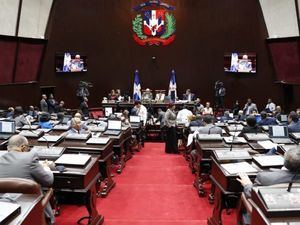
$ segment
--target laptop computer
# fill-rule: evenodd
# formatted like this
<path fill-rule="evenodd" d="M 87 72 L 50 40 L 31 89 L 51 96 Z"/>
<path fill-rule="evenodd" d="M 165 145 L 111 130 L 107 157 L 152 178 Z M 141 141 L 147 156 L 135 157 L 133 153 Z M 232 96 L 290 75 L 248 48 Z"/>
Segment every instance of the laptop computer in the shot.
<path fill-rule="evenodd" d="M 87 142 L 86 140 L 86 144 L 90 144 L 101 145 L 106 145 L 110 139 L 109 137 L 94 137 L 90 138 Z"/>
<path fill-rule="evenodd" d="M 16 129 L 15 122 L 13 121 L 0 121 L 0 139 L 2 140 L 6 140 L 8 139 L 15 134 Z"/>
<path fill-rule="evenodd" d="M 111 107 L 106 107 L 104 108 L 105 116 L 105 117 L 109 117 L 112 113 L 113 115 L 113 108 Z"/>
<path fill-rule="evenodd" d="M 129 117 L 129 121 L 131 125 L 131 127 L 133 127 L 134 129 L 134 127 L 138 128 L 141 124 L 141 120 L 140 116 L 131 116 Z"/>
<path fill-rule="evenodd" d="M 53 128 L 53 130 L 60 130 L 65 131 L 70 129 L 70 126 L 67 124 L 57 124 L 59 125 L 55 125 Z"/>
<path fill-rule="evenodd" d="M 288 115 L 284 114 L 280 115 L 279 119 L 281 123 L 287 123 L 288 121 Z"/>
<path fill-rule="evenodd" d="M 122 124 L 121 120 L 108 120 L 108 125 L 107 130 L 102 134 L 109 135 L 118 136 L 121 132 L 122 126 Z"/>
<path fill-rule="evenodd" d="M 244 136 L 246 140 L 251 141 L 257 141 L 268 140 L 270 139 L 268 135 L 264 133 L 245 133 Z"/>
<path fill-rule="evenodd" d="M 269 131 L 269 136 L 272 142 L 280 144 L 294 144 L 294 143 L 289 137 L 288 130 L 287 126 L 281 126 L 277 125 L 279 126 L 270 126 Z"/>

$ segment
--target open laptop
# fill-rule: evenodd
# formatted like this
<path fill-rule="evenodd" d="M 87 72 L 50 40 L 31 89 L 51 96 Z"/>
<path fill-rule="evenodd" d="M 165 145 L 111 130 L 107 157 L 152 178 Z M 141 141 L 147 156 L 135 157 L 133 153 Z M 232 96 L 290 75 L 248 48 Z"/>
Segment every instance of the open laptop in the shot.
<path fill-rule="evenodd" d="M 284 114 L 280 115 L 279 119 L 281 123 L 287 123 L 288 121 L 288 115 Z"/>
<path fill-rule="evenodd" d="M 140 127 L 141 123 L 141 119 L 140 116 L 130 116 L 129 119 L 129 121 L 131 125 L 131 127 L 136 128 Z"/>
<path fill-rule="evenodd" d="M 113 115 L 113 108 L 111 107 L 105 107 L 104 109 L 105 113 L 105 117 L 109 117 L 112 113 Z"/>
<path fill-rule="evenodd" d="M 16 126 L 15 127 L 15 122 L 13 121 L 0 121 L 0 139 L 5 140 L 9 139 L 9 138 L 15 134 Z"/>
<path fill-rule="evenodd" d="M 289 138 L 288 134 L 288 130 L 287 126 L 270 126 L 269 129 L 269 136 L 272 142 L 280 144 L 294 144 L 294 142 Z"/>
<path fill-rule="evenodd" d="M 109 135 L 118 136 L 121 132 L 122 126 L 122 124 L 121 120 L 108 120 L 108 125 L 107 130 L 102 134 Z"/>

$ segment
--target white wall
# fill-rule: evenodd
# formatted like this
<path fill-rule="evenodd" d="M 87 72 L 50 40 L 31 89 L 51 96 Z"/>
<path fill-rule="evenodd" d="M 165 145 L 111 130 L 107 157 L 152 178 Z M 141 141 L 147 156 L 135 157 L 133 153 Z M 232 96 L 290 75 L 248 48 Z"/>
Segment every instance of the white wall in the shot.
<path fill-rule="evenodd" d="M 298 24 L 297 20 L 296 9 L 294 0 L 260 0 L 260 2 L 268 32 L 269 38 L 277 38 L 286 37 L 299 36 Z"/>
<path fill-rule="evenodd" d="M 19 29 L 19 36 L 23 37 L 38 38 L 44 38 L 45 33 L 50 12 L 53 0 L 23 0 L 21 15 Z"/>
<path fill-rule="evenodd" d="M 19 0 L 0 0 L 0 33 L 1 35 L 5 35 L 14 36 L 15 34 L 17 19 L 18 10 L 19 4 Z"/>

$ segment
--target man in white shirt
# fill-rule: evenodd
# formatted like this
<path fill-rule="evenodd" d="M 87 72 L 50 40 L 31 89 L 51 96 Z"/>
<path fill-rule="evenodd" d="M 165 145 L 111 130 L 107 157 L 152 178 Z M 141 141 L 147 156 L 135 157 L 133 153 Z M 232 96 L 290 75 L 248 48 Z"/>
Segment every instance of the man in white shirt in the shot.
<path fill-rule="evenodd" d="M 213 110 L 211 106 L 210 108 L 210 102 L 206 102 L 206 105 L 203 109 L 202 114 L 205 115 L 213 115 Z"/>
<path fill-rule="evenodd" d="M 177 121 L 184 123 L 187 127 L 189 124 L 189 117 L 190 119 L 193 114 L 190 110 L 187 109 L 185 105 L 184 104 L 183 109 L 180 110 L 177 115 L 177 119 L 176 117 Z"/>
<path fill-rule="evenodd" d="M 143 125 L 145 126 L 147 121 L 148 115 L 147 108 L 143 105 L 142 105 L 140 101 L 136 101 L 135 104 L 135 108 L 134 106 L 136 113 L 136 115 L 140 116 L 141 120 L 143 121 Z"/>
<path fill-rule="evenodd" d="M 272 101 L 272 99 L 268 99 L 267 106 L 266 104 L 265 111 L 268 113 L 273 113 L 275 111 L 276 107 L 276 106 Z"/>

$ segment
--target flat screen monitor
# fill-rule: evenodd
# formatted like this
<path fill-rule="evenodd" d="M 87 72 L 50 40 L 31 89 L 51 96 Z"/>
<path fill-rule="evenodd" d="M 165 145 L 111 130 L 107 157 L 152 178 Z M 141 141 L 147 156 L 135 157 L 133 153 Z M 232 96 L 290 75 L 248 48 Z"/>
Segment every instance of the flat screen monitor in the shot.
<path fill-rule="evenodd" d="M 113 108 L 111 107 L 105 107 L 105 117 L 109 117 L 112 113 L 113 115 Z"/>
<path fill-rule="evenodd" d="M 119 120 L 108 120 L 108 130 L 121 130 L 122 126 L 122 122 Z"/>
<path fill-rule="evenodd" d="M 231 53 L 225 53 L 224 56 L 224 70 L 225 72 L 242 73 L 256 73 L 257 62 L 256 59 L 256 53 L 249 53 L 251 52 L 241 53 L 233 52 Z"/>
<path fill-rule="evenodd" d="M 55 66 L 56 72 L 62 73 L 67 72 L 65 73 L 80 72 L 86 72 L 87 70 L 87 58 L 86 54 L 84 54 L 76 52 L 65 52 L 63 53 L 56 53 L 55 60 Z"/>

